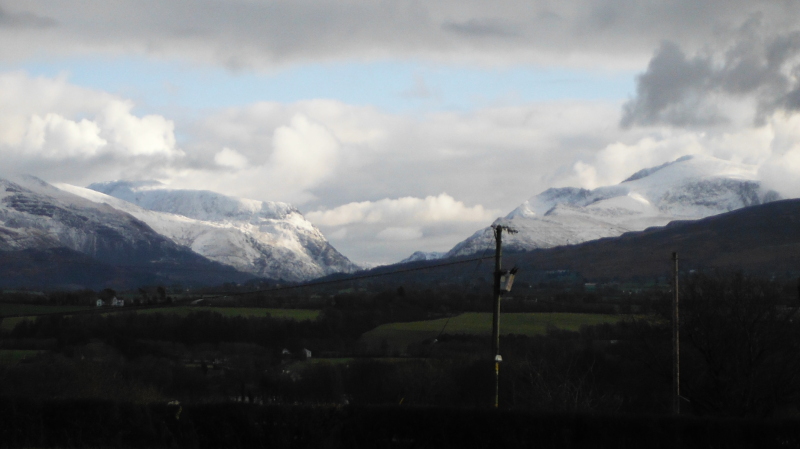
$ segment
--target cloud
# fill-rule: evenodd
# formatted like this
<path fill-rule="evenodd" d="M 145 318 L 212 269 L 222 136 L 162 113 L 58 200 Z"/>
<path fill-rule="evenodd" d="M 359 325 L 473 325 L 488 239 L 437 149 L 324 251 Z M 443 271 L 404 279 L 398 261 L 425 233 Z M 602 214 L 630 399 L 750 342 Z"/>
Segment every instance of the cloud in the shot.
<path fill-rule="evenodd" d="M 35 52 L 40 55 L 109 54 L 134 53 L 220 65 L 239 70 L 250 68 L 273 68 L 280 65 L 315 61 L 381 59 L 392 57 L 503 64 L 552 63 L 563 65 L 639 66 L 665 36 L 674 36 L 678 43 L 694 51 L 743 22 L 751 14 L 758 13 L 772 29 L 783 30 L 796 26 L 794 19 L 800 15 L 800 6 L 795 2 L 755 2 L 748 0 L 671 1 L 647 0 L 578 0 L 569 2 L 449 0 L 434 2 L 388 2 L 381 0 L 348 1 L 328 0 L 290 0 L 221 2 L 210 0 L 187 2 L 156 1 L 157 13 L 143 14 L 140 0 L 86 0 L 79 9 L 59 0 L 42 0 L 24 3 L 25 10 L 5 8 L 6 34 L 0 42 L 0 54 L 7 58 L 25 59 Z"/>
<path fill-rule="evenodd" d="M 666 123 L 677 126 L 696 125 L 710 125 L 725 121 L 717 110 L 704 102 L 709 91 L 713 70 L 709 59 L 699 58 L 687 59 L 676 43 L 664 42 L 656 52 L 645 73 L 638 77 L 636 98 L 625 105 L 621 126 L 628 127 L 634 124 L 649 125 Z"/>
<path fill-rule="evenodd" d="M 27 12 L 20 12 L 14 13 L 10 12 L 4 8 L 0 6 L 0 27 L 19 28 L 47 28 L 56 26 L 59 22 L 49 17 L 41 16 Z"/>
<path fill-rule="evenodd" d="M 766 156 L 759 169 L 759 177 L 766 186 L 777 191 L 787 198 L 795 198 L 800 197 L 800 114 L 789 115 L 779 114 L 772 118 L 764 127 L 770 131 L 769 150 L 765 152 Z"/>
<path fill-rule="evenodd" d="M 89 158 L 96 155 L 104 147 L 109 143 L 100 136 L 101 130 L 97 123 L 84 119 L 78 122 L 67 119 L 60 115 L 52 113 L 48 113 L 43 116 L 31 115 L 20 150 L 48 159 Z"/>
<path fill-rule="evenodd" d="M 226 147 L 218 153 L 214 155 L 214 162 L 221 166 L 236 169 L 243 169 L 247 167 L 248 163 L 248 159 L 236 151 Z"/>
<path fill-rule="evenodd" d="M 414 85 L 410 88 L 400 93 L 403 98 L 415 99 L 429 99 L 436 96 L 436 95 L 427 85 L 424 78 L 421 74 L 417 73 L 413 76 Z"/>
<path fill-rule="evenodd" d="M 349 203 L 329 210 L 306 212 L 306 217 L 313 222 L 325 226 L 340 226 L 355 223 L 377 223 L 390 224 L 405 223 L 409 224 L 418 223 L 432 223 L 452 221 L 482 222 L 491 221 L 496 214 L 497 210 L 486 210 L 480 205 L 469 207 L 449 195 L 443 193 L 437 196 L 428 196 L 424 198 L 407 197 L 396 199 L 384 199 L 373 202 L 368 201 Z"/>
<path fill-rule="evenodd" d="M 302 114 L 296 114 L 291 120 L 290 125 L 278 127 L 274 132 L 273 143 L 273 151 L 268 164 L 271 172 L 280 182 L 298 189 L 306 190 L 317 185 L 334 172 L 338 161 L 338 153 L 340 145 L 335 136 L 321 125 L 312 121 L 306 116 Z"/>
<path fill-rule="evenodd" d="M 138 116 L 132 113 L 133 104 L 126 100 L 101 92 L 70 85 L 64 77 L 50 78 L 31 78 L 21 73 L 0 73 L 0 151 L 4 172 L 29 172 L 54 181 L 73 182 L 99 176 L 104 177 L 140 176 L 145 173 L 152 176 L 165 168 L 164 162 L 181 158 L 184 154 L 176 145 L 173 122 L 159 115 Z"/>
<path fill-rule="evenodd" d="M 378 239 L 385 240 L 405 241 L 408 240 L 417 240 L 424 236 L 420 227 L 389 227 L 379 232 L 376 236 Z"/>
<path fill-rule="evenodd" d="M 730 127 L 723 129 L 685 129 L 663 128 L 633 138 L 629 141 L 617 141 L 607 145 L 591 157 L 580 160 L 573 165 L 573 174 L 564 178 L 564 184 L 590 188 L 619 183 L 641 168 L 652 167 L 671 161 L 685 155 L 707 155 L 730 161 L 758 166 L 758 177 L 765 188 L 775 190 L 788 199 L 800 197 L 800 129 L 800 115 L 777 111 L 760 126 L 742 127 Z"/>
<path fill-rule="evenodd" d="M 157 179 L 177 188 L 209 189 L 248 198 L 295 203 L 328 236 L 336 247 L 356 261 L 379 263 L 398 261 L 415 250 L 444 251 L 546 188 L 562 186 L 596 187 L 620 182 L 641 168 L 655 166 L 687 154 L 703 154 L 759 165 L 761 179 L 786 196 L 800 195 L 800 168 L 797 144 L 800 140 L 800 115 L 783 109 L 766 116 L 762 125 L 721 124 L 705 128 L 662 126 L 620 128 L 620 102 L 558 101 L 422 114 L 392 114 L 367 106 L 350 105 L 331 100 L 314 100 L 287 104 L 264 102 L 212 111 L 199 118 L 176 120 L 156 114 L 135 114 L 132 101 L 107 93 L 73 86 L 64 77 L 34 78 L 18 73 L 0 73 L 0 170 L 31 173 L 49 181 L 79 184 L 124 178 L 134 180 Z M 719 110 L 742 117 L 755 107 L 732 102 Z"/>
<path fill-rule="evenodd" d="M 462 22 L 447 22 L 443 23 L 442 28 L 446 31 L 459 34 L 470 37 L 475 37 L 480 38 L 491 37 L 508 38 L 520 36 L 519 27 L 511 22 L 490 18 L 472 18 Z"/>
<path fill-rule="evenodd" d="M 723 46 L 705 49 L 690 57 L 675 42 L 665 42 L 657 49 L 648 66 L 647 71 L 638 77 L 636 97 L 625 104 L 621 124 L 625 127 L 640 125 L 665 125 L 681 127 L 696 127 L 725 124 L 736 119 L 726 110 L 726 101 L 734 100 L 740 102 L 752 99 L 751 121 L 760 124 L 777 111 L 800 111 L 800 31 L 775 32 L 758 16 L 754 16 Z"/>

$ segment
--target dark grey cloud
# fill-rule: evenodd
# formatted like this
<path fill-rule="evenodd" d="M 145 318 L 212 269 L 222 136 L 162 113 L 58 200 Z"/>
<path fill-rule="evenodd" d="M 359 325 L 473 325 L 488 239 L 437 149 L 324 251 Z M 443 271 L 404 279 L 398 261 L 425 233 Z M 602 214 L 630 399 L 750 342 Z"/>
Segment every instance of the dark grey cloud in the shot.
<path fill-rule="evenodd" d="M 689 53 L 723 37 L 754 13 L 761 14 L 763 22 L 777 31 L 795 27 L 796 17 L 800 17 L 800 2 L 756 2 L 749 0 L 579 0 L 564 2 L 545 0 L 443 0 L 438 2 L 374 0 L 347 1 L 331 0 L 248 0 L 179 2 L 167 0 L 82 0 L 80 8 L 60 0 L 26 0 L 24 14 L 9 0 L 0 0 L 5 12 L 0 21 L 10 26 L 44 26 L 55 23 L 47 17 L 57 17 L 59 24 L 53 32 L 8 34 L 0 42 L 0 56 L 23 58 L 35 45 L 35 51 L 62 54 L 95 52 L 148 54 L 160 57 L 175 57 L 243 69 L 291 63 L 355 58 L 360 60 L 393 57 L 415 57 L 487 61 L 503 63 L 566 63 L 640 66 L 664 38 L 673 40 Z"/>
<path fill-rule="evenodd" d="M 623 117 L 621 123 L 623 127 L 629 127 L 635 124 L 650 125 L 665 123 L 677 126 L 684 126 L 693 124 L 706 125 L 719 122 L 724 119 L 715 111 L 703 103 L 710 86 L 714 70 L 709 59 L 699 57 L 688 59 L 675 42 L 665 42 L 659 48 L 650 62 L 647 71 L 638 77 L 636 98 L 625 104 Z"/>
<path fill-rule="evenodd" d="M 10 12 L 4 8 L 0 6 L 0 27 L 15 28 L 47 28 L 56 26 L 59 22 L 49 17 L 42 16 L 27 12 L 20 12 L 14 13 Z"/>
<path fill-rule="evenodd" d="M 489 18 L 475 18 L 460 22 L 445 22 L 441 27 L 446 31 L 466 36 L 483 38 L 484 37 L 498 37 L 502 38 L 517 37 L 521 35 L 518 26 L 512 23 L 507 21 Z"/>
<path fill-rule="evenodd" d="M 724 123 L 728 118 L 719 107 L 720 99 L 731 98 L 739 100 L 753 98 L 757 106 L 753 119 L 757 125 L 777 110 L 792 112 L 800 110 L 800 30 L 774 34 L 758 15 L 747 20 L 730 44 L 720 49 L 707 48 L 690 57 L 675 42 L 664 42 L 655 52 L 646 71 L 638 77 L 636 96 L 624 105 L 621 126 L 626 127 L 640 125 L 703 126 Z"/>

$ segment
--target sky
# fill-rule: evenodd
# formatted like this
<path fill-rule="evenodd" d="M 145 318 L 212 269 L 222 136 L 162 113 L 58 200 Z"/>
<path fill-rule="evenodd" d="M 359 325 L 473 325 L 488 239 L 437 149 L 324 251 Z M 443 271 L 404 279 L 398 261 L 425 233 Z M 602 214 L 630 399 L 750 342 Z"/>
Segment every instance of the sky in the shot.
<path fill-rule="evenodd" d="M 72 0 L 0 0 L 0 175 L 26 173 L 47 180 L 84 186 L 97 181 L 157 179 L 173 188 L 207 189 L 235 196 L 293 203 L 342 253 L 358 264 L 394 263 L 416 251 L 445 251 L 546 188 L 569 186 L 589 188 L 618 183 L 636 171 L 692 153 L 757 165 L 760 181 L 789 199 L 800 194 L 800 2 L 785 0 L 574 0 L 570 1 L 398 0 Z"/>

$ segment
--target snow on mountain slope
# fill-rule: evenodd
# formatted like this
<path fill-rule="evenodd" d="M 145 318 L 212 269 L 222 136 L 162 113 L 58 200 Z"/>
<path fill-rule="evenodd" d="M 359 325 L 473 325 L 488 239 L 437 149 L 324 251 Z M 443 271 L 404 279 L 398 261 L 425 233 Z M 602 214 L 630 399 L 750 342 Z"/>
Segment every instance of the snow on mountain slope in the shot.
<path fill-rule="evenodd" d="M 579 243 L 600 238 L 618 236 L 625 232 L 642 230 L 652 226 L 662 226 L 674 220 L 697 219 L 779 199 L 778 193 L 763 190 L 756 178 L 756 167 L 722 160 L 706 156 L 685 156 L 673 162 L 639 171 L 618 185 L 601 187 L 592 190 L 570 187 L 549 189 L 531 198 L 506 216 L 494 222 L 512 227 L 520 232 L 504 237 L 504 247 L 516 250 L 525 250 Z M 457 245 L 447 253 L 447 257 L 471 254 L 483 250 L 494 243 L 491 227 L 486 227 Z"/>
<path fill-rule="evenodd" d="M 425 261 L 436 260 L 440 259 L 445 256 L 446 252 L 431 252 L 415 251 L 412 255 L 405 259 L 399 262 L 400 264 L 421 261 Z"/>
<path fill-rule="evenodd" d="M 306 280 L 337 272 L 352 272 L 360 269 L 333 248 L 319 231 L 289 204 L 236 198 L 208 191 L 184 190 L 171 190 L 156 182 L 130 182 L 119 181 L 92 184 L 88 189 L 60 184 L 60 188 L 97 203 L 104 203 L 135 216 L 166 237 L 212 260 L 230 265 L 242 271 L 261 276 L 295 281 Z"/>
<path fill-rule="evenodd" d="M 97 203 L 61 190 L 34 177 L 22 176 L 12 180 L 0 178 L 0 251 L 14 251 L 30 249 L 40 250 L 65 247 L 89 256 L 103 263 L 156 270 L 185 263 L 217 270 L 222 267 L 169 240 L 136 218 L 107 204 Z M 225 266 L 222 271 L 234 271 Z"/>
<path fill-rule="evenodd" d="M 133 244 L 142 240 L 146 240 L 155 233 L 137 220 L 106 205 L 99 205 L 61 191 L 38 179 L 25 176 L 14 180 L 0 179 L 0 224 L 2 231 L 0 238 L 0 250 L 6 251 L 33 248 L 51 248 L 63 246 L 91 255 L 98 251 L 98 245 L 110 245 Z"/>

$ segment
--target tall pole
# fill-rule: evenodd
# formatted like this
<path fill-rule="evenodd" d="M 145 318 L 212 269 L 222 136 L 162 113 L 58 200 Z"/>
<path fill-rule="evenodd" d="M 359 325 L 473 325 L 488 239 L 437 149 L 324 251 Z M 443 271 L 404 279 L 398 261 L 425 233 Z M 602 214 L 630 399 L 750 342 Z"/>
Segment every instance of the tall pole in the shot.
<path fill-rule="evenodd" d="M 503 226 L 498 225 L 493 228 L 496 241 L 495 268 L 494 273 L 494 285 L 493 294 L 494 298 L 493 311 L 492 344 L 492 354 L 494 358 L 495 368 L 495 396 L 494 407 L 498 409 L 499 403 L 499 369 L 501 360 L 499 352 L 499 329 L 500 309 L 501 289 L 500 285 L 501 275 L 502 235 Z"/>
<path fill-rule="evenodd" d="M 673 314 L 672 318 L 673 330 L 673 399 L 672 409 L 674 415 L 680 415 L 680 352 L 679 347 L 680 343 L 679 336 L 679 296 L 678 273 L 678 261 L 677 252 L 672 252 L 673 272 Z"/>

